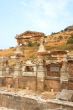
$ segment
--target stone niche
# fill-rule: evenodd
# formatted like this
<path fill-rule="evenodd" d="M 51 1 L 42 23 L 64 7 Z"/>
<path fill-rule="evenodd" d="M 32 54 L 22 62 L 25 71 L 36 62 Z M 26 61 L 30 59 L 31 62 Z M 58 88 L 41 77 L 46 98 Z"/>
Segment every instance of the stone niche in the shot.
<path fill-rule="evenodd" d="M 36 76 L 36 64 L 33 64 L 31 60 L 27 60 L 23 66 L 22 67 L 22 76 L 29 76 L 27 77 L 31 76 L 29 77 L 33 76 Z"/>
<path fill-rule="evenodd" d="M 60 74 L 61 64 L 57 64 L 51 63 L 53 64 L 49 64 L 46 66 L 47 70 L 47 76 L 56 77 L 60 77 Z"/>

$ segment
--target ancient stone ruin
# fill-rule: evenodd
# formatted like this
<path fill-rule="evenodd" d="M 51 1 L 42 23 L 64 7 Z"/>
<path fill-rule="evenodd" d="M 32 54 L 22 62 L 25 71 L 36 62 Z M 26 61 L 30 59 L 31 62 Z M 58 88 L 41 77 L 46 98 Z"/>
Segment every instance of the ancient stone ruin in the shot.
<path fill-rule="evenodd" d="M 44 38 L 45 34 L 44 33 L 40 33 L 32 32 L 26 31 L 28 32 L 23 33 L 19 35 L 16 35 L 16 39 L 18 43 L 18 45 L 14 54 L 14 56 L 6 57 L 1 57 L 0 60 L 0 87 L 2 88 L 15 89 L 15 90 L 22 89 L 22 90 L 25 89 L 30 91 L 31 90 L 35 92 L 43 92 L 47 91 L 52 93 L 56 93 L 62 91 L 61 93 L 65 93 L 61 90 L 65 89 L 68 90 L 73 90 L 73 52 L 64 51 L 58 50 L 51 51 L 47 51 L 45 46 L 44 45 Z M 13 93 L 7 92 L 2 94 L 2 91 L 0 94 L 0 100 L 2 100 L 3 102 L 1 103 L 0 101 L 0 105 L 3 106 L 10 108 L 12 107 L 14 109 L 13 105 L 7 105 L 8 104 L 7 102 L 8 100 L 12 102 L 10 103 L 15 103 L 17 107 L 16 108 L 16 110 L 21 110 L 21 107 L 18 106 L 19 104 L 22 105 L 23 110 L 29 110 L 29 109 L 30 108 L 26 107 L 27 109 L 24 109 L 24 104 L 27 103 L 29 103 L 25 105 L 27 105 L 30 103 L 35 105 L 36 106 L 35 101 L 29 101 L 29 99 L 24 98 L 24 99 L 19 96 L 15 94 L 11 95 Z M 37 55 L 37 58 L 33 59 L 34 60 L 30 59 L 25 60 L 24 51 L 22 48 L 23 47 L 31 41 L 34 39 L 34 41 L 38 41 L 39 38 L 39 47 L 38 47 L 36 55 Z M 59 106 L 59 108 L 61 107 L 61 104 L 66 110 L 67 106 L 69 109 L 67 110 L 72 110 L 73 108 L 73 104 L 72 102 L 73 100 L 68 100 L 66 101 L 71 101 L 71 103 L 62 103 L 62 101 L 61 102 L 56 100 L 50 100 L 46 102 L 48 107 L 54 104 L 54 108 L 52 109 L 60 110 L 62 109 L 57 109 L 56 108 L 55 106 Z M 30 109 L 31 110 L 41 110 L 39 106 L 41 106 L 42 107 L 43 101 L 42 104 L 38 105 L 37 107 Z M 9 61 L 15 62 L 14 64 L 10 65 L 9 66 Z M 49 110 L 47 106 L 47 109 L 46 108 L 42 108 L 42 109 L 43 110 Z M 71 94 L 71 99 L 73 97 L 70 92 L 68 93 L 70 94 L 69 97 Z M 56 97 L 61 100 L 60 96 Z M 6 100 L 7 101 L 3 104 L 4 100 Z M 26 103 L 25 99 L 28 100 Z M 16 102 L 13 100 L 17 100 Z M 8 98 L 9 96 L 9 100 Z M 6 106 L 5 104 L 6 103 Z"/>

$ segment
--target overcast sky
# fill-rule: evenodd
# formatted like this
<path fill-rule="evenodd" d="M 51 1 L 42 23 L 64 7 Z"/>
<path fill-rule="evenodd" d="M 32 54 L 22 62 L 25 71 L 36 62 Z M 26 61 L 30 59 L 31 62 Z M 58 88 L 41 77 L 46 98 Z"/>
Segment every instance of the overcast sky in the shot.
<path fill-rule="evenodd" d="M 73 25 L 73 0 L 0 0 L 0 49 L 3 48 L 7 48 L 12 47 L 18 45 L 16 44 L 15 35 L 23 32 L 28 30 L 44 32 L 46 34 L 51 34 L 53 32 L 57 32 L 65 28 L 66 26 Z"/>

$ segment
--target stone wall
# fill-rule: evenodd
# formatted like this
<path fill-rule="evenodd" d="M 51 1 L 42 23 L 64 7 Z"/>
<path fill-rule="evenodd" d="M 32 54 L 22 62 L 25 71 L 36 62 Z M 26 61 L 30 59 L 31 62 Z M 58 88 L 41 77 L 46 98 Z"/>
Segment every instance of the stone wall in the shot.
<path fill-rule="evenodd" d="M 73 90 L 73 80 L 70 80 L 68 84 L 68 89 L 69 89 Z"/>
<path fill-rule="evenodd" d="M 68 62 L 68 63 L 67 67 L 68 65 L 69 77 L 70 77 L 68 81 L 68 85 L 67 83 L 61 84 L 60 81 L 60 73 L 52 72 L 49 71 L 49 66 L 47 71 L 46 74 L 47 75 L 43 75 L 41 74 L 45 74 L 45 71 L 41 72 L 38 71 L 37 75 L 36 72 L 34 76 L 33 73 L 30 77 L 28 74 L 28 72 L 26 72 L 26 77 L 25 75 L 23 76 L 24 75 L 18 76 L 0 76 L 0 86 L 8 87 L 6 86 L 8 86 L 16 88 L 25 88 L 34 90 L 38 90 L 42 91 L 45 90 L 49 90 L 53 89 L 54 91 L 58 91 L 63 88 L 64 90 L 65 87 L 69 89 L 72 89 L 73 91 L 73 62 Z M 5 72 L 4 74 L 6 74 Z"/>
<path fill-rule="evenodd" d="M 71 104 L 71 107 L 68 103 L 68 105 L 64 103 L 61 101 L 61 103 L 55 102 L 48 100 L 50 101 L 46 101 L 44 100 L 39 98 L 39 97 L 38 95 L 36 99 L 36 96 L 33 96 L 29 97 L 31 96 L 25 97 L 27 96 L 21 96 L 16 94 L 8 93 L 2 93 L 1 91 L 0 96 L 0 106 L 5 107 L 10 109 L 21 110 L 55 110 L 59 108 L 61 108 L 61 110 L 65 109 L 68 110 L 73 110 L 73 106 Z"/>
<path fill-rule="evenodd" d="M 68 68 L 69 70 L 68 69 L 70 77 L 73 77 L 73 62 L 69 62 L 68 64 Z"/>
<path fill-rule="evenodd" d="M 25 88 L 35 90 L 36 86 L 35 88 L 36 82 L 36 77 L 30 76 L 32 77 L 27 76 L 25 77 L 20 77 L 19 80 L 19 88 Z"/>
<path fill-rule="evenodd" d="M 6 88 L 9 84 L 11 86 L 9 87 L 16 88 L 20 88 L 25 89 L 25 88 L 33 90 L 35 90 L 36 86 L 35 88 L 36 84 L 36 77 L 30 77 L 27 76 L 23 77 L 17 77 L 15 78 L 11 77 L 7 77 L 3 79 L 3 83 L 4 81 L 5 83 Z M 3 86 L 2 83 L 1 85 Z"/>
<path fill-rule="evenodd" d="M 26 77 L 17 77 L 15 78 L 11 77 L 7 77 L 3 78 L 5 77 L 0 77 L 0 87 L 4 87 L 17 88 L 27 89 L 37 91 L 35 90 L 41 91 L 46 90 L 51 91 L 52 88 L 54 91 L 60 91 L 62 89 L 67 89 L 65 88 L 73 90 L 73 80 L 72 79 L 68 80 L 70 81 L 66 83 L 66 81 L 64 84 L 64 81 L 62 85 L 60 82 L 60 79 L 48 78 L 48 77 L 43 80 L 42 80 L 38 78 L 34 77 L 30 76 L 32 77 L 24 76 Z"/>
<path fill-rule="evenodd" d="M 61 85 L 60 86 L 60 81 L 58 80 L 50 79 L 46 79 L 45 82 L 45 89 L 51 91 L 52 88 L 54 91 L 60 91 Z"/>

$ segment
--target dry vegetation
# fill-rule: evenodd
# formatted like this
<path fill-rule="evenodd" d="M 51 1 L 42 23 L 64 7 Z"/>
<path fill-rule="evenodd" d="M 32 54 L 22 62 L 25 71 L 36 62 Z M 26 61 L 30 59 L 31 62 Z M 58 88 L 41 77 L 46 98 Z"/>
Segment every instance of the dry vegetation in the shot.
<path fill-rule="evenodd" d="M 66 30 L 68 31 L 63 30 L 63 31 L 55 33 L 51 33 L 53 34 L 47 36 L 45 39 L 46 43 L 45 41 L 45 45 L 47 50 L 56 49 L 58 49 L 61 50 L 59 49 L 64 50 L 72 50 L 73 48 L 73 44 L 71 43 L 72 44 L 67 44 L 68 39 L 72 36 L 73 36 L 73 30 L 70 31 Z M 24 50 L 25 50 L 24 53 L 25 59 L 32 58 L 36 57 L 36 54 L 38 47 L 37 45 L 37 49 L 35 45 L 34 46 L 30 45 L 31 46 L 26 46 Z M 0 50 L 0 57 L 3 56 L 7 56 L 10 57 L 8 56 L 14 55 L 14 51 L 16 50 L 16 46 L 15 48 L 11 48 L 3 50 Z"/>
<path fill-rule="evenodd" d="M 73 31 L 68 31 L 70 32 L 61 32 L 51 35 L 48 36 L 47 41 L 47 45 L 50 46 L 56 46 L 65 45 L 70 37 L 73 35 Z"/>
<path fill-rule="evenodd" d="M 14 54 L 15 48 L 8 48 L 10 49 L 5 49 L 0 51 L 0 57 L 4 56 L 8 56 L 8 57 Z"/>

